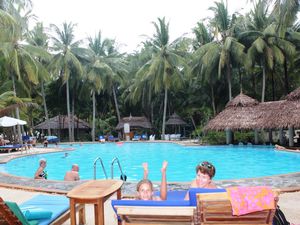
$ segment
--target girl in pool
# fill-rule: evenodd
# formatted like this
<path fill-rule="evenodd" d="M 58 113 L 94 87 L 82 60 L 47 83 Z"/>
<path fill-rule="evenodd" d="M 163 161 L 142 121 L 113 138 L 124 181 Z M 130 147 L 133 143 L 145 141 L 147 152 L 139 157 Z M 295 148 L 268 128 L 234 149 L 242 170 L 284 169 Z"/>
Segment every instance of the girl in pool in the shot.
<path fill-rule="evenodd" d="M 196 179 L 192 181 L 190 188 L 205 188 L 212 189 L 217 188 L 215 184 L 213 183 L 212 179 L 214 176 L 216 172 L 216 169 L 210 162 L 204 161 L 203 162 L 196 166 Z M 184 200 L 188 200 L 189 198 L 188 192 Z"/>
<path fill-rule="evenodd" d="M 148 174 L 149 172 L 148 167 L 148 163 L 143 163 L 144 175 L 143 180 L 140 181 L 137 185 L 137 197 L 135 197 L 139 200 L 166 200 L 167 194 L 167 188 L 166 175 L 166 171 L 168 163 L 167 161 L 164 161 L 162 165 L 161 171 L 162 175 L 160 191 L 160 196 L 154 196 L 153 190 L 153 186 L 152 182 L 148 179 Z"/>

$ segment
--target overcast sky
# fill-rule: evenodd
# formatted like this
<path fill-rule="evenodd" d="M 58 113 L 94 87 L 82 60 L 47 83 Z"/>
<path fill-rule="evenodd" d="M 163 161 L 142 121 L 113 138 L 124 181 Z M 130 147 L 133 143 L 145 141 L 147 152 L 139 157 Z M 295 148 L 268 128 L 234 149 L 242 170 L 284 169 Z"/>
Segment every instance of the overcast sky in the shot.
<path fill-rule="evenodd" d="M 63 22 L 72 22 L 77 24 L 75 32 L 77 39 L 83 39 L 89 36 L 93 37 L 100 29 L 103 37 L 115 39 L 121 46 L 122 51 L 132 52 L 136 49 L 139 43 L 146 38 L 142 35 L 152 36 L 155 31 L 152 22 L 157 22 L 157 18 L 165 16 L 166 20 L 170 23 L 169 27 L 170 37 L 171 41 L 186 33 L 191 33 L 191 29 L 195 26 L 198 21 L 212 15 L 211 11 L 207 10 L 210 6 L 214 6 L 214 0 L 128 0 L 86 0 L 82 1 L 76 0 L 32 0 L 33 4 L 33 12 L 46 27 L 51 23 L 58 25 L 60 27 Z M 231 13 L 236 11 L 241 12 L 243 9 L 248 11 L 246 4 L 246 0 L 228 0 L 228 7 Z"/>

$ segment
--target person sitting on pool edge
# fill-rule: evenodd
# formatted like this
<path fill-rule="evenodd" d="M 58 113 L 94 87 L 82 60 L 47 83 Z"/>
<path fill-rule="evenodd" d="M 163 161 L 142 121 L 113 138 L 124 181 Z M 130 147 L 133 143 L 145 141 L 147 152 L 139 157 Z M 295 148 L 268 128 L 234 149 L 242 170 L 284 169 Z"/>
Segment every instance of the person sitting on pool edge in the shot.
<path fill-rule="evenodd" d="M 193 180 L 191 184 L 190 188 L 205 188 L 212 189 L 217 188 L 215 184 L 213 183 L 212 179 L 214 176 L 216 172 L 216 170 L 214 166 L 210 162 L 204 161 L 203 162 L 196 166 L 196 179 Z M 187 193 L 185 197 L 185 200 L 189 200 L 189 194 Z"/>
<path fill-rule="evenodd" d="M 47 179 L 47 172 L 44 170 L 46 166 L 46 159 L 43 158 L 39 160 L 39 167 L 36 172 L 34 176 L 34 179 Z"/>
<path fill-rule="evenodd" d="M 72 169 L 71 170 L 66 172 L 64 179 L 66 181 L 76 181 L 80 180 L 79 173 L 79 166 L 77 164 L 73 164 L 72 167 Z"/>
<path fill-rule="evenodd" d="M 137 185 L 137 194 L 136 199 L 141 200 L 158 200 L 156 201 L 162 200 L 166 200 L 167 196 L 167 190 L 166 171 L 168 163 L 167 161 L 164 161 L 162 165 L 161 171 L 162 175 L 161 181 L 160 192 L 160 196 L 154 196 L 154 190 L 152 182 L 148 179 L 148 174 L 149 172 L 148 167 L 148 163 L 143 163 L 144 174 L 143 179 L 144 180 L 139 181 Z"/>

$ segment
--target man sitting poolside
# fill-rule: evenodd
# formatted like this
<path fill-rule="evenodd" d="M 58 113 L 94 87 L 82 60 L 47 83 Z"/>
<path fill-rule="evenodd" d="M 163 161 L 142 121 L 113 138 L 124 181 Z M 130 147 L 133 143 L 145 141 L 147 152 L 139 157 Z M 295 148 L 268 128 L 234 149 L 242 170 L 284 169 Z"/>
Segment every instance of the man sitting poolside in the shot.
<path fill-rule="evenodd" d="M 71 170 L 66 172 L 64 179 L 66 181 L 75 181 L 80 180 L 79 175 L 79 166 L 77 164 L 73 164 L 72 167 L 72 169 Z"/>

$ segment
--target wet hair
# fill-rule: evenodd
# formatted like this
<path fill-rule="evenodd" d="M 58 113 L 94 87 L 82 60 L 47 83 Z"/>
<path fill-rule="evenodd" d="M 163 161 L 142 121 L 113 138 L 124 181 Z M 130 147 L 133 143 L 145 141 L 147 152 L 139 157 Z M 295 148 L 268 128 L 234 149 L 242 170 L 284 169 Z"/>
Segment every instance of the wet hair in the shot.
<path fill-rule="evenodd" d="M 152 182 L 148 179 L 142 179 L 144 180 L 140 180 L 137 185 L 137 188 L 136 188 L 138 192 L 142 184 L 148 184 L 151 188 L 151 190 L 153 190 L 153 186 Z"/>
<path fill-rule="evenodd" d="M 213 178 L 216 172 L 216 170 L 214 166 L 209 162 L 205 161 L 203 162 L 198 165 L 197 165 L 196 169 L 196 173 L 198 173 L 198 171 L 199 171 L 204 174 L 206 174 L 211 178 Z"/>

